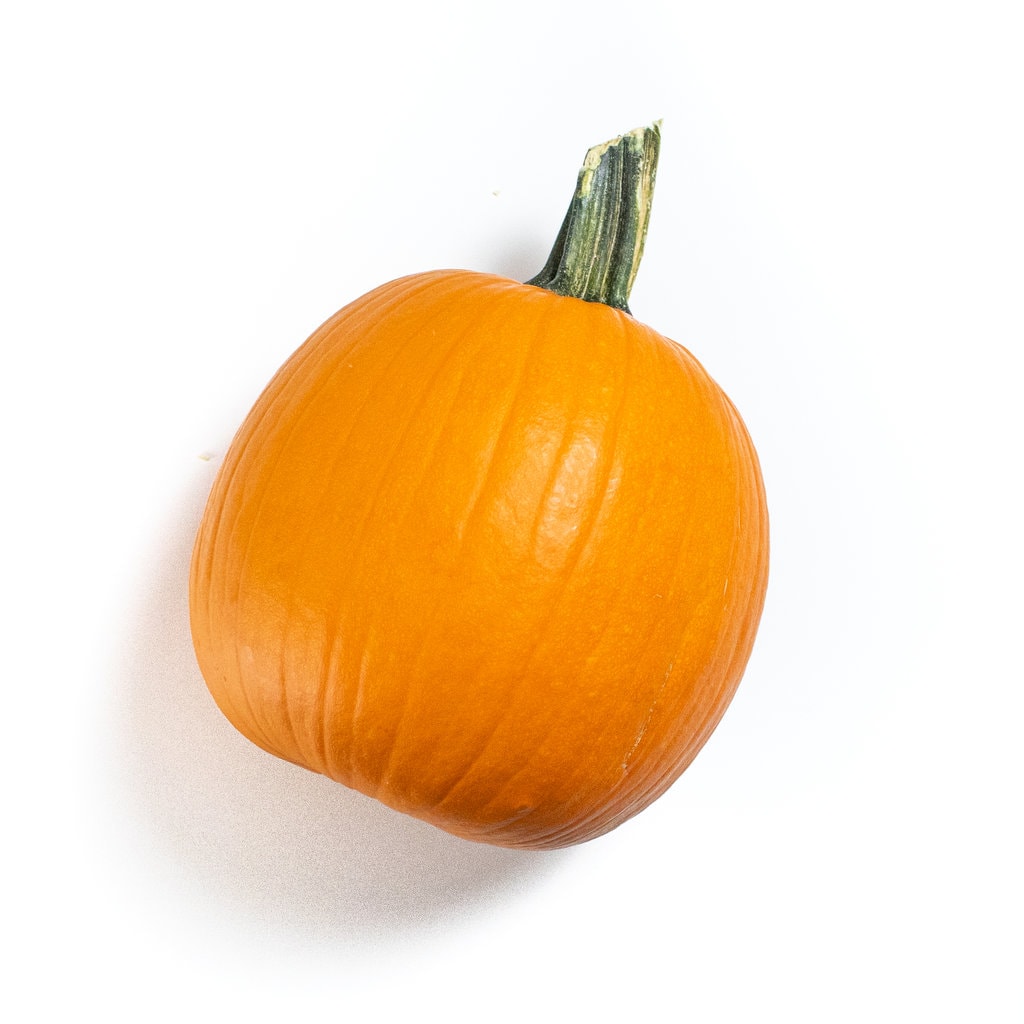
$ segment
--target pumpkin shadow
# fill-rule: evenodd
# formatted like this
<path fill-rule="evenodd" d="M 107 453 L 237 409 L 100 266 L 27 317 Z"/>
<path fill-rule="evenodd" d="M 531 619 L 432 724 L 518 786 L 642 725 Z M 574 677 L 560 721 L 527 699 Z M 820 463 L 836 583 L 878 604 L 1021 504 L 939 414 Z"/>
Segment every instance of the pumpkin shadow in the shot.
<path fill-rule="evenodd" d="M 113 727 L 115 812 L 129 829 L 140 834 L 153 865 L 165 874 L 169 889 L 193 891 L 198 902 L 221 918 L 226 912 L 260 929 L 317 937 L 334 944 L 364 947 L 448 925 L 522 894 L 563 862 L 569 851 L 542 853 L 494 848 L 460 840 L 313 773 L 278 760 L 251 745 L 227 723 L 208 694 L 193 656 L 188 623 L 187 584 L 189 556 L 215 466 L 202 463 L 174 521 L 160 538 L 161 549 L 136 599 L 137 616 L 126 623 L 124 659 L 120 665 Z"/>

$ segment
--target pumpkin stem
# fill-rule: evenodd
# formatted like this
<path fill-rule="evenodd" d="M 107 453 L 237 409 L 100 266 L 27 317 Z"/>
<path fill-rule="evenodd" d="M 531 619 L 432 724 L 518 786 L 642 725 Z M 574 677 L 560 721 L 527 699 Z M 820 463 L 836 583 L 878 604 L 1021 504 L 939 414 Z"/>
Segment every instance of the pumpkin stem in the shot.
<path fill-rule="evenodd" d="M 576 190 L 547 263 L 538 275 L 525 282 L 562 295 L 603 303 L 628 313 L 628 297 L 642 257 L 651 206 L 660 144 L 660 121 L 589 149 L 579 174 Z"/>

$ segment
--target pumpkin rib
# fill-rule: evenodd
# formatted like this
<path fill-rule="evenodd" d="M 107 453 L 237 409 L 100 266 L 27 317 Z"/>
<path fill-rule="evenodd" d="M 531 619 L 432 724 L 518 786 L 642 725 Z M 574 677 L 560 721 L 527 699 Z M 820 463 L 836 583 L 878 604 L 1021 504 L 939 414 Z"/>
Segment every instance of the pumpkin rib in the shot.
<path fill-rule="evenodd" d="M 720 719 L 737 686 L 745 663 L 737 665 L 735 656 L 729 659 L 729 668 L 722 678 L 722 684 L 712 695 L 705 694 L 701 702 L 705 710 L 689 741 L 668 764 L 656 761 L 648 762 L 646 770 L 623 778 L 607 797 L 581 818 L 576 818 L 552 830 L 530 833 L 525 845 L 539 844 L 539 848 L 554 848 L 595 838 L 632 817 L 659 796 L 679 777 L 703 746 Z M 726 409 L 736 449 L 750 449 L 745 429 L 736 430 L 736 423 Z M 624 807 L 619 815 L 605 821 L 608 808 L 620 804 Z M 746 463 L 737 450 L 734 462 L 742 469 Z M 659 692 L 659 697 L 665 693 L 666 678 Z M 723 698 L 730 687 L 732 691 L 723 705 Z M 753 587 L 750 595 L 755 596 L 759 588 Z M 674 577 L 683 561 L 679 558 Z M 747 481 L 737 479 L 738 486 Z M 740 619 L 747 621 L 748 612 Z M 691 719 L 687 723 L 690 727 L 695 720 Z"/>
<path fill-rule="evenodd" d="M 706 695 L 697 706 L 703 708 L 703 715 L 687 718 L 686 725 L 692 735 L 670 760 L 649 764 L 647 768 L 623 780 L 623 791 L 616 792 L 617 799 L 608 801 L 605 808 L 621 802 L 624 806 L 621 812 L 608 818 L 595 814 L 575 824 L 572 835 L 591 838 L 610 830 L 633 816 L 651 803 L 674 783 L 703 747 L 719 718 L 719 706 L 720 694 L 716 692 L 710 700 Z M 558 839 L 560 845 L 565 836 L 555 834 L 547 838 Z M 730 684 L 725 682 L 722 689 L 727 689 Z"/>
<path fill-rule="evenodd" d="M 447 427 L 465 389 L 467 376 L 463 375 L 449 402 L 447 409 L 431 443 L 431 448 L 420 458 L 420 471 L 415 485 L 409 487 L 410 501 L 399 515 L 396 529 L 400 534 L 402 527 L 414 510 L 417 492 L 426 478 L 445 438 Z M 418 692 L 413 684 L 406 688 L 405 701 L 396 721 L 389 748 L 389 755 L 379 772 L 377 786 L 378 792 L 387 789 L 391 772 L 400 747 L 400 739 L 410 706 Z M 483 328 L 493 321 L 500 322 L 502 316 L 500 311 L 489 317 L 485 316 L 471 324 L 467 324 L 464 332 L 460 333 L 445 358 L 431 378 L 430 384 L 444 368 L 451 356 L 457 354 L 466 335 L 470 333 L 483 333 Z M 439 606 L 445 602 L 441 596 L 424 618 L 434 621 Z M 400 441 L 399 447 L 414 425 L 415 408 L 410 414 L 409 421 Z M 417 668 L 419 663 L 418 658 L 410 672 L 410 684 L 418 678 Z M 424 393 L 429 394 L 430 385 L 424 387 Z M 489 343 L 487 338 L 480 345 Z"/>
<path fill-rule="evenodd" d="M 632 592 L 632 587 L 624 586 L 619 589 L 619 600 L 612 605 L 606 617 L 606 624 L 595 639 L 592 649 L 592 653 L 588 662 L 592 664 L 597 652 L 603 643 L 611 624 L 618 619 L 618 608 L 629 599 L 625 595 Z M 606 811 L 603 804 L 593 808 L 587 816 L 599 817 Z M 607 732 L 607 728 L 595 736 L 593 746 L 601 747 L 600 739 Z M 647 648 L 647 644 L 641 644 L 637 652 L 638 657 Z M 652 635 L 657 624 L 654 623 L 650 631 Z M 624 401 L 621 408 L 625 407 Z"/>
<path fill-rule="evenodd" d="M 410 685 L 405 688 L 401 709 L 398 713 L 388 750 L 387 760 L 377 769 L 376 796 L 386 787 L 388 773 L 395 757 L 398 739 L 404 719 L 414 695 L 414 688 Z M 420 404 L 418 401 L 410 413 L 407 423 L 389 457 L 389 462 L 397 456 L 415 421 L 415 413 Z M 462 336 L 460 334 L 457 341 L 449 349 L 444 358 L 432 374 L 429 383 L 433 383 L 457 349 Z M 368 503 L 367 523 L 373 519 L 373 509 L 380 496 L 380 487 Z M 437 444 L 441 438 L 435 439 L 434 451 L 424 459 L 421 468 L 428 464 L 430 459 L 436 454 Z M 374 616 L 371 611 L 367 632 L 372 633 L 374 626 Z M 381 486 L 386 478 L 386 467 L 380 480 Z M 379 601 L 374 606 L 378 613 L 382 610 Z M 424 397 L 429 391 L 429 387 L 424 389 Z M 420 482 L 424 478 L 421 473 Z"/>
<path fill-rule="evenodd" d="M 638 790 L 636 776 L 629 776 L 624 772 L 619 781 L 606 793 L 604 798 L 592 804 L 581 814 L 577 814 L 551 828 L 542 830 L 530 829 L 522 842 L 516 840 L 513 845 L 521 845 L 533 848 L 556 848 L 584 841 L 589 837 L 588 826 L 596 822 L 599 829 L 607 822 L 609 808 L 621 804 L 623 808 L 621 820 L 625 821 L 637 814 L 648 802 L 643 799 L 643 790 Z M 664 772 L 663 762 L 655 762 L 650 765 L 650 773 L 660 775 Z"/>
<path fill-rule="evenodd" d="M 481 482 L 470 496 L 467 503 L 469 508 L 459 516 L 455 528 L 460 547 L 464 549 L 469 544 L 467 522 L 482 505 L 482 495 L 486 493 L 488 482 L 494 474 L 494 466 L 501 448 L 500 438 L 508 433 L 522 389 L 521 385 L 526 366 L 531 362 L 536 345 L 535 339 L 541 332 L 536 329 L 530 332 L 530 340 L 524 349 L 518 370 L 507 390 L 513 397 L 502 416 L 501 427 L 497 432 L 498 438 L 481 460 L 484 465 L 479 475 Z M 418 679 L 423 655 L 422 650 L 409 672 L 410 679 Z M 429 617 L 431 622 L 435 621 L 443 602 L 443 598 L 440 594 L 433 606 Z M 543 304 L 534 304 L 534 308 L 541 319 L 545 319 L 548 312 Z M 465 774 L 464 769 L 452 785 L 457 783 Z M 498 316 L 497 321 L 504 322 L 502 317 Z M 424 631 L 429 633 L 429 627 Z"/>
<path fill-rule="evenodd" d="M 317 367 L 324 363 L 335 365 L 329 372 L 321 374 L 313 391 L 305 394 L 301 388 L 296 389 L 295 404 L 302 402 L 299 414 L 293 417 L 287 432 L 275 445 L 274 456 L 262 477 L 263 487 L 251 519 L 249 537 L 237 577 L 235 605 L 241 614 L 242 599 L 253 542 L 258 532 L 267 496 L 272 493 L 275 473 L 288 453 L 292 440 L 315 409 L 318 396 L 328 389 L 340 367 L 358 346 L 359 340 L 357 336 L 338 353 L 331 342 L 335 337 L 337 324 L 323 334 L 323 343 L 310 347 L 322 350 Z M 286 626 L 280 630 L 281 640 L 278 651 L 278 665 L 280 704 L 286 726 L 291 738 L 294 755 L 281 754 L 291 760 L 307 763 L 307 756 L 291 713 L 288 682 L 284 664 L 287 630 Z M 240 678 L 244 674 L 240 660 L 241 651 L 236 649 L 237 669 Z"/>
<path fill-rule="evenodd" d="M 329 385 L 329 379 L 322 379 L 312 391 L 308 390 L 309 382 L 315 381 L 322 366 L 337 355 L 331 342 L 338 329 L 354 315 L 354 302 L 329 318 L 274 376 L 261 395 L 241 431 L 239 440 L 232 441 L 228 456 L 233 462 L 222 495 L 220 508 L 230 508 L 233 501 L 239 515 L 244 507 L 240 495 L 231 495 L 237 476 L 248 462 L 257 458 L 251 451 L 251 440 L 260 433 L 263 424 L 268 416 L 280 417 L 285 414 L 278 407 L 299 406 L 303 397 L 307 401 Z M 246 687 L 240 686 L 252 728 L 262 739 L 259 745 L 287 760 L 296 760 L 282 751 L 280 742 L 274 740 L 256 714 Z M 393 293 L 401 292 L 396 281 L 374 292 L 372 305 L 378 308 L 385 305 Z M 287 448 L 287 439 L 276 439 L 274 463 L 263 479 L 266 494 L 272 480 L 272 471 Z M 236 575 L 237 587 L 236 602 L 222 601 L 223 606 L 239 609 L 238 596 L 244 583 L 249 551 L 242 555 L 242 567 Z M 222 525 L 218 515 L 217 530 L 210 555 L 211 565 L 217 559 Z M 303 404 L 299 417 L 294 417 L 290 437 L 310 408 L 309 404 Z M 236 649 L 236 678 L 241 681 L 244 677 L 239 659 L 241 652 Z M 251 544 L 259 516 L 253 517 L 249 540 Z M 354 343 L 344 350 L 347 356 L 356 347 Z M 232 523 L 232 529 L 237 526 L 237 520 Z"/>
<path fill-rule="evenodd" d="M 584 816 L 575 818 L 556 828 L 529 835 L 522 845 L 539 849 L 553 849 L 598 838 L 638 813 L 667 791 L 698 754 L 721 719 L 736 690 L 745 660 L 739 665 L 743 644 L 737 644 L 728 660 L 728 668 L 722 675 L 722 684 L 713 692 L 697 690 L 701 697 L 696 705 L 703 713 L 688 718 L 686 726 L 691 735 L 670 763 L 651 761 L 639 772 L 632 772 L 610 791 L 606 799 Z M 609 817 L 607 810 L 619 804 L 622 810 Z"/>
<path fill-rule="evenodd" d="M 740 466 L 746 470 L 747 482 L 753 485 L 748 493 L 754 497 L 750 510 L 758 522 L 757 542 L 751 546 L 751 560 L 761 566 L 761 571 L 747 591 L 742 614 L 736 616 L 737 623 L 753 623 L 733 645 L 727 659 L 727 670 L 722 673 L 720 686 L 701 702 L 704 711 L 687 744 L 679 750 L 662 778 L 648 779 L 637 795 L 642 807 L 646 807 L 666 791 L 700 752 L 724 714 L 735 693 L 751 652 L 754 629 L 763 603 L 764 587 L 767 571 L 767 556 L 764 542 L 767 536 L 764 498 L 758 475 L 748 459 L 740 459 Z M 734 418 L 735 437 L 747 455 L 753 454 L 753 448 L 742 421 Z M 622 822 L 624 817 L 610 825 L 609 829 Z"/>
<path fill-rule="evenodd" d="M 467 531 L 466 524 L 468 515 L 480 508 L 481 496 L 486 490 L 486 480 L 492 476 L 500 447 L 500 435 L 507 434 L 514 415 L 516 401 L 522 390 L 522 377 L 533 356 L 536 348 L 534 339 L 543 333 L 538 328 L 539 323 L 545 318 L 545 309 L 543 304 L 534 304 L 540 317 L 530 334 L 531 340 L 525 348 L 519 370 L 512 384 L 508 389 L 514 397 L 503 416 L 498 440 L 484 459 L 485 467 L 479 475 L 484 482 L 469 499 L 469 513 L 463 513 L 459 518 L 459 544 L 465 548 Z M 429 619 L 432 624 L 436 620 L 438 612 L 443 604 L 443 596 L 439 595 L 432 608 Z M 411 678 L 418 679 L 421 656 L 414 663 L 410 671 Z M 466 776 L 469 769 L 463 769 L 454 784 Z M 503 314 L 495 318 L 499 322 L 504 322 L 505 318 Z M 425 631 L 429 634 L 429 628 Z"/>
<path fill-rule="evenodd" d="M 212 569 L 221 551 L 221 538 L 234 484 L 250 445 L 264 419 L 287 392 L 286 388 L 300 372 L 303 366 L 313 356 L 311 350 L 305 359 L 292 359 L 282 367 L 264 390 L 253 409 L 231 443 L 225 462 L 230 468 L 226 476 L 219 477 L 209 504 L 217 510 L 212 523 L 204 524 L 193 561 L 194 572 L 201 565 Z M 246 718 L 259 737 L 259 745 L 276 754 L 276 746 L 258 718 L 245 687 L 238 687 L 245 704 Z M 211 595 L 213 591 L 211 574 L 211 584 L 200 591 L 206 596 L 206 622 L 210 620 Z M 238 709 L 228 692 L 228 686 L 220 689 L 220 699 Z M 228 714 L 233 721 L 238 719 Z M 225 585 L 229 578 L 225 575 Z"/>
<path fill-rule="evenodd" d="M 646 807 L 661 795 L 685 770 L 708 741 L 734 697 L 750 654 L 752 636 L 742 624 L 756 622 L 758 612 L 752 613 L 752 605 L 763 592 L 763 587 L 756 578 L 755 585 L 748 589 L 741 611 L 734 619 L 740 625 L 736 637 L 719 632 L 718 651 L 728 642 L 732 648 L 725 657 L 725 670 L 718 674 L 719 684 L 709 692 L 702 687 L 700 700 L 695 706 L 701 712 L 687 721 L 689 738 L 667 765 L 663 777 L 657 778 L 649 771 L 638 779 L 637 798 Z M 761 522 L 763 503 L 755 500 L 749 510 Z M 754 562 L 761 560 L 761 546 L 759 542 L 750 554 Z M 718 662 L 720 656 L 716 654 L 708 662 Z M 737 439 L 746 447 L 743 436 L 738 434 Z"/>
<path fill-rule="evenodd" d="M 550 829 L 541 831 L 531 830 L 523 841 L 514 844 L 537 849 L 555 849 L 588 841 L 612 830 L 636 815 L 651 803 L 675 782 L 707 740 L 705 736 L 699 743 L 693 740 L 667 767 L 665 761 L 652 761 L 642 775 L 623 776 L 619 783 L 608 792 L 605 797 L 581 816 L 576 816 Z M 616 806 L 622 809 L 609 817 L 608 810 Z M 713 711 L 715 702 L 709 701 L 705 704 Z"/>
<path fill-rule="evenodd" d="M 276 405 L 290 402 L 289 388 L 304 369 L 308 370 L 316 355 L 320 354 L 322 362 L 330 356 L 330 339 L 332 331 L 349 317 L 353 303 L 330 317 L 293 356 L 280 368 L 260 395 L 253 409 L 232 441 L 229 450 L 229 457 L 234 460 L 230 474 L 221 482 L 215 484 L 214 496 L 220 498 L 210 542 L 215 550 L 219 538 L 221 521 L 224 511 L 232 505 L 228 500 L 235 484 L 238 471 L 244 461 L 250 442 L 270 412 L 277 413 Z M 378 292 L 383 293 L 397 290 L 398 281 L 381 286 Z M 208 537 L 212 531 L 204 529 L 204 535 Z"/>
<path fill-rule="evenodd" d="M 606 812 L 607 806 L 603 803 L 591 809 L 592 810 L 584 815 L 582 822 L 586 822 L 592 819 L 600 819 Z M 571 831 L 574 833 L 578 830 L 581 820 L 577 817 L 570 825 L 566 826 L 566 831 Z M 658 348 L 665 343 L 668 339 L 661 339 L 660 336 L 654 335 L 658 343 Z M 682 554 L 677 559 L 677 569 L 673 571 L 673 578 L 678 574 L 678 566 L 681 562 Z M 619 594 L 629 592 L 629 587 L 621 588 Z M 615 792 L 615 796 L 620 796 L 621 787 L 616 787 Z M 628 818 L 640 808 L 638 807 L 626 815 Z M 603 630 L 601 635 L 602 639 L 607 630 Z M 600 643 L 600 639 L 595 647 L 595 651 Z M 595 746 L 600 747 L 600 743 L 595 742 Z M 536 834 L 534 829 L 530 834 Z M 674 346 L 674 342 L 669 344 Z M 685 543 L 681 548 L 685 548 Z"/>
<path fill-rule="evenodd" d="M 581 408 L 580 383 L 583 376 L 582 370 L 578 369 L 571 377 L 573 388 L 565 396 L 565 419 L 560 440 L 553 451 L 547 476 L 530 531 L 530 535 L 525 547 L 536 555 L 538 548 L 538 537 L 546 517 L 555 488 L 564 471 L 566 459 L 572 448 L 572 441 L 579 436 L 579 431 L 576 427 L 580 417 Z M 579 353 L 582 362 L 583 353 Z M 575 540 L 570 547 L 575 547 Z"/>
<path fill-rule="evenodd" d="M 308 380 L 331 355 L 330 339 L 334 330 L 351 317 L 352 305 L 331 316 L 312 336 L 310 340 L 281 367 L 264 390 L 230 446 L 227 461 L 231 467 L 219 492 L 215 496 L 217 512 L 214 522 L 206 564 L 212 566 L 224 556 L 221 539 L 224 526 L 224 511 L 234 505 L 238 514 L 244 505 L 233 493 L 238 474 L 252 456 L 250 450 L 252 439 L 258 435 L 263 424 L 271 414 L 280 415 L 280 405 L 296 404 L 297 398 L 290 390 L 299 378 Z M 247 719 L 262 741 L 259 745 L 280 756 L 284 756 L 254 709 L 246 687 L 239 688 L 247 709 Z M 378 290 L 378 297 L 383 301 L 386 294 L 399 290 L 395 281 Z M 210 621 L 211 587 L 206 588 L 206 623 Z M 240 654 L 236 649 L 236 679 L 244 676 L 237 659 Z M 233 703 L 225 688 L 220 689 L 221 698 Z M 236 577 L 237 585 L 241 585 L 243 574 L 241 570 Z M 238 526 L 235 519 L 228 534 Z M 225 574 L 224 584 L 228 583 L 231 574 Z M 222 606 L 231 606 L 229 602 L 222 599 Z M 247 561 L 243 554 L 242 565 Z"/>
<path fill-rule="evenodd" d="M 544 334 L 544 326 L 553 316 L 555 311 L 547 303 L 532 301 L 536 314 L 516 377 L 508 389 L 512 396 L 501 423 L 487 451 L 481 454 L 481 462 L 487 466 L 486 471 L 480 474 L 481 484 L 471 497 L 466 510 L 461 514 L 457 528 L 461 541 L 465 544 L 479 509 L 485 505 L 484 497 L 488 490 L 488 483 L 493 477 L 493 469 L 499 454 L 507 445 L 515 414 L 522 401 L 522 385 L 529 365 L 535 353 L 539 338 Z"/>
<path fill-rule="evenodd" d="M 636 785 L 619 813 L 603 821 L 595 828 L 585 828 L 600 819 L 600 815 L 592 815 L 584 822 L 575 823 L 574 827 L 546 835 L 544 848 L 554 848 L 571 843 L 588 841 L 612 830 L 651 804 L 667 791 L 692 762 L 711 736 L 734 694 L 739 680 L 735 676 L 737 659 L 734 654 L 729 663 L 730 669 L 723 677 L 723 690 L 732 689 L 724 706 L 721 705 L 722 694 L 716 692 L 713 698 L 702 701 L 703 713 L 699 718 L 690 718 L 687 724 L 692 727 L 695 721 L 697 726 L 689 740 L 677 753 L 673 759 L 658 772 L 648 770 L 642 779 L 643 785 Z M 609 807 L 618 801 L 608 801 Z"/>
<path fill-rule="evenodd" d="M 339 644 L 344 638 L 343 631 L 336 628 L 334 641 L 329 646 L 321 660 L 322 670 L 315 702 L 320 709 L 319 756 L 329 777 L 341 779 L 346 777 L 330 754 L 331 744 L 328 737 L 332 721 L 326 710 L 340 674 L 337 669 L 337 657 L 340 651 Z M 340 464 L 346 456 L 347 445 L 360 424 L 363 414 L 382 387 L 388 383 L 392 368 L 417 341 L 415 334 L 409 337 L 406 344 L 396 348 L 387 362 L 379 368 L 376 381 L 367 387 L 361 402 L 352 414 L 346 433 L 336 444 L 334 457 L 324 479 L 330 482 L 336 475 Z M 336 621 L 343 586 L 335 603 L 325 610 L 325 621 Z M 309 517 L 309 523 L 316 521 L 320 507 L 329 496 L 330 487 L 326 484 L 316 510 Z M 366 655 L 365 650 L 357 676 L 357 696 L 363 680 Z M 432 280 L 413 294 L 419 296 L 431 289 L 437 282 Z M 369 520 L 368 516 L 363 522 L 363 530 Z M 436 317 L 422 327 L 429 326 Z M 351 575 L 346 585 L 351 585 Z"/>
<path fill-rule="evenodd" d="M 366 669 L 369 653 L 369 647 L 365 639 L 362 645 L 364 653 L 359 674 L 360 686 L 355 695 L 352 712 L 348 715 L 351 735 L 356 736 L 359 718 L 366 712 L 366 705 L 363 696 L 362 684 L 366 677 Z M 349 744 L 350 770 L 351 777 L 355 777 L 358 773 L 355 765 L 355 744 Z M 453 272 L 461 277 L 464 273 L 470 278 L 473 284 L 485 286 L 491 282 L 474 280 L 484 275 L 473 275 L 468 272 Z M 444 307 L 441 303 L 438 314 L 430 319 L 430 323 L 444 315 Z M 364 526 L 372 520 L 372 512 L 363 519 Z M 367 633 L 372 629 L 372 618 L 367 627 Z M 358 551 L 360 545 L 356 544 L 354 548 Z M 397 452 L 399 444 L 392 450 Z"/>
<path fill-rule="evenodd" d="M 348 770 L 345 774 L 336 769 L 333 778 L 354 780 L 358 778 L 355 767 L 354 752 L 354 744 L 355 724 L 363 713 L 364 696 L 366 692 L 373 647 L 374 635 L 368 629 L 363 638 L 353 692 L 352 710 L 344 715 L 344 719 L 348 724 L 351 737 L 346 747 Z"/>
<path fill-rule="evenodd" d="M 514 686 L 509 704 L 514 703 L 515 695 L 529 679 L 532 663 L 546 636 L 546 627 L 552 623 L 555 610 L 563 599 L 571 578 L 588 544 L 594 525 L 600 517 L 600 511 L 608 494 L 609 472 L 603 475 L 604 486 L 599 492 L 595 489 L 596 508 L 587 518 L 587 529 L 581 531 L 573 543 L 574 554 L 569 565 L 563 566 L 560 572 L 560 582 L 556 593 L 549 601 L 549 608 L 542 627 L 525 656 L 520 671 L 520 682 Z M 501 717 L 493 726 L 473 762 L 456 784 L 444 797 L 433 805 L 434 813 L 441 811 L 445 803 L 452 799 L 463 785 L 468 783 L 472 772 L 487 755 L 505 719 Z M 622 391 L 617 407 L 618 412 L 624 409 L 628 400 L 628 389 L 623 382 L 620 386 Z M 608 450 L 607 463 L 614 466 L 614 455 L 615 443 L 602 445 L 602 451 Z M 620 337 L 625 337 L 624 321 L 618 320 Z M 526 758 L 523 770 L 527 768 L 536 754 Z M 566 435 L 572 435 L 571 423 L 566 426 Z M 550 733 L 541 740 L 538 750 L 549 737 Z M 616 435 L 618 430 L 618 416 L 615 422 Z"/>
<path fill-rule="evenodd" d="M 600 496 L 590 518 L 594 524 L 600 521 L 602 510 L 609 497 L 611 476 L 616 462 L 616 455 L 622 423 L 630 392 L 633 349 L 627 336 L 626 321 L 619 319 L 619 335 L 622 359 L 617 381 L 618 401 L 605 429 L 605 436 L 602 441 L 602 467 L 599 477 L 599 483 L 594 489 L 594 494 Z M 503 786 L 485 806 L 484 811 L 498 801 L 528 770 L 543 747 L 550 739 L 552 733 L 549 729 L 535 750 L 506 781 Z M 611 615 L 606 615 L 606 622 L 598 636 L 603 636 L 612 621 Z"/>
<path fill-rule="evenodd" d="M 404 344 L 397 346 L 373 385 L 368 387 L 362 403 L 354 414 L 344 439 L 337 444 L 333 462 L 325 478 L 329 480 L 336 476 L 338 466 L 346 456 L 346 446 L 359 425 L 364 411 L 372 405 L 373 395 L 384 385 L 388 383 L 390 370 L 408 351 L 415 348 L 423 332 L 444 315 L 443 307 L 418 325 L 404 338 Z M 340 674 L 335 671 L 338 642 L 342 640 L 344 631 L 335 625 L 335 640 L 331 645 L 323 662 L 327 669 L 326 673 L 327 685 L 323 687 L 322 711 L 320 715 L 322 726 L 320 733 L 324 751 L 323 760 L 330 770 L 326 773 L 335 778 L 339 774 L 327 752 L 329 745 L 327 735 L 330 719 L 326 712 L 328 693 L 332 682 Z M 401 446 L 401 436 L 381 466 L 377 467 L 377 479 L 373 496 L 369 500 L 355 536 L 349 546 L 356 558 L 362 548 L 362 539 L 374 518 L 374 506 L 387 475 L 388 465 Z M 348 568 L 348 578 L 339 591 L 338 599 L 325 610 L 325 619 L 337 623 L 342 593 L 352 586 L 357 573 L 353 563 Z M 447 351 L 452 352 L 458 345 L 454 341 Z M 354 745 L 349 744 L 350 757 L 354 755 Z M 350 764 L 350 777 L 354 777 L 354 766 Z M 359 704 L 358 692 L 353 703 Z M 364 672 L 360 671 L 358 678 L 362 680 Z M 424 388 L 423 395 L 429 394 L 428 389 Z M 443 365 L 444 356 L 439 365 Z"/>

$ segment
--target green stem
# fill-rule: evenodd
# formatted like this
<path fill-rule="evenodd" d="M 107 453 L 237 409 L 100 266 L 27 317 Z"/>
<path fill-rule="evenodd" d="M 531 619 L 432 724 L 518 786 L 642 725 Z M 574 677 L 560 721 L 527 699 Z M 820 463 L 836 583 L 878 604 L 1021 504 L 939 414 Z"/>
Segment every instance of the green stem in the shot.
<path fill-rule="evenodd" d="M 597 302 L 628 312 L 628 298 L 642 257 L 653 194 L 660 143 L 660 121 L 589 149 L 581 169 L 573 198 L 547 263 L 538 275 L 526 282 L 562 295 Z"/>

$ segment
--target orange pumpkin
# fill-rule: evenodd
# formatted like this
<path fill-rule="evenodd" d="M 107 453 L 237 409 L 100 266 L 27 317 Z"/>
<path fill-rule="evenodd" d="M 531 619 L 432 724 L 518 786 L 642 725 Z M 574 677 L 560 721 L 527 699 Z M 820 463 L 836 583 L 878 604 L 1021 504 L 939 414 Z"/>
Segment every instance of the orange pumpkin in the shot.
<path fill-rule="evenodd" d="M 767 574 L 767 515 L 757 457 L 741 419 L 726 396 L 688 352 L 631 317 L 625 302 L 642 246 L 657 154 L 657 127 L 632 132 L 590 153 L 542 285 L 464 271 L 423 273 L 388 283 L 345 307 L 311 336 L 271 381 L 236 436 L 217 477 L 196 543 L 191 572 L 191 624 L 199 665 L 218 706 L 239 731 L 268 752 L 318 772 L 467 839 L 523 848 L 555 848 L 594 838 L 619 825 L 658 797 L 690 763 L 723 715 L 748 660 L 763 603 Z M 595 297 L 577 284 L 581 248 L 608 254 Z"/>

